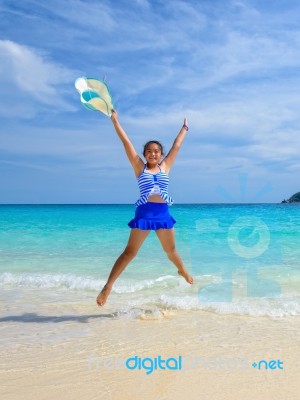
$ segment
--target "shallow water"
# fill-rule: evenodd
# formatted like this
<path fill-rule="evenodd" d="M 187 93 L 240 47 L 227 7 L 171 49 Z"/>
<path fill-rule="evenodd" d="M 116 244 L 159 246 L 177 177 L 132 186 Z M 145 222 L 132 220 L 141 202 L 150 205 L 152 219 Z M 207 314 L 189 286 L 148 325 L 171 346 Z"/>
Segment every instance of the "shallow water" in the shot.
<path fill-rule="evenodd" d="M 177 220 L 176 229 L 177 248 L 186 266 L 194 277 L 195 283 L 192 287 L 176 274 L 176 269 L 166 257 L 154 232 L 150 233 L 139 253 L 117 281 L 109 299 L 109 304 L 122 315 L 129 315 L 134 318 L 140 317 L 141 311 L 155 315 L 172 310 L 208 310 L 222 314 L 268 315 L 274 317 L 300 314 L 300 209 L 299 205 L 263 204 L 228 204 L 208 205 L 193 204 L 188 205 L 175 205 L 170 208 L 172 216 Z M 6 316 L 13 302 L 29 312 L 42 302 L 49 305 L 63 306 L 67 298 L 77 304 L 83 300 L 92 301 L 105 282 L 113 264 L 126 245 L 130 231 L 127 224 L 134 214 L 134 205 L 26 205 L 20 206 L 0 206 L 0 266 L 1 308 Z"/>

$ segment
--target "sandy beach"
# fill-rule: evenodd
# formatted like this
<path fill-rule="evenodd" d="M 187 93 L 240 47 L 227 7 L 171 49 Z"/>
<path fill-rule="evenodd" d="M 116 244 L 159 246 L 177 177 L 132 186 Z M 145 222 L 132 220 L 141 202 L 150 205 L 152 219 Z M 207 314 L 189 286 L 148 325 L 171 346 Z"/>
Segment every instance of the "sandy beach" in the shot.
<path fill-rule="evenodd" d="M 81 304 L 71 302 L 71 293 L 64 306 L 46 303 L 28 312 L 18 312 L 14 306 L 6 311 L 1 319 L 1 398 L 8 400 L 80 399 L 84 400 L 101 399 L 123 400 L 130 399 L 245 399 L 282 399 L 295 400 L 299 393 L 299 346 L 300 318 L 291 316 L 275 319 L 264 317 L 225 315 L 204 311 L 165 311 L 158 315 L 148 314 L 146 308 L 137 320 L 116 312 L 109 304 L 102 309 L 97 308 L 92 297 L 88 296 Z M 165 369 L 158 368 L 150 373 L 144 368 L 128 369 L 124 360 L 136 356 L 142 359 L 160 357 L 164 360 L 181 356 L 182 362 L 181 369 Z M 251 365 L 265 359 L 259 368 Z M 134 366 L 133 360 L 129 365 Z"/>

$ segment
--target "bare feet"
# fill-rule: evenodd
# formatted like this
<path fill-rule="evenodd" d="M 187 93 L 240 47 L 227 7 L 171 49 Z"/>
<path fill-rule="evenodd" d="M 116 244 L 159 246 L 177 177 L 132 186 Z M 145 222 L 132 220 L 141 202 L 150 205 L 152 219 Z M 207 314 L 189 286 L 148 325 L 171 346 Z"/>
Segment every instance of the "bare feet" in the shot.
<path fill-rule="evenodd" d="M 187 271 L 184 269 L 180 270 L 178 272 L 179 275 L 183 276 L 183 277 L 189 284 L 193 284 L 194 282 L 193 277 L 189 275 Z"/>
<path fill-rule="evenodd" d="M 111 287 L 109 287 L 106 285 L 105 285 L 102 290 L 97 297 L 96 301 L 98 305 L 102 307 L 106 302 L 108 296 L 109 296 L 111 289 Z"/>

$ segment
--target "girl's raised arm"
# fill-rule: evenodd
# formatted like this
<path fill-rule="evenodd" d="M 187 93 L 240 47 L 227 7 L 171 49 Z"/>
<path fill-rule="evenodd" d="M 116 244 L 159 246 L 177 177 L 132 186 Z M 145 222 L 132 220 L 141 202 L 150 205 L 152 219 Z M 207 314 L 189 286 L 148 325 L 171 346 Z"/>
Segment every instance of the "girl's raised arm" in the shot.
<path fill-rule="evenodd" d="M 140 174 L 143 169 L 144 165 L 143 161 L 137 153 L 134 147 L 123 128 L 118 120 L 118 115 L 116 111 L 112 112 L 111 120 L 118 135 L 123 144 L 128 158 L 135 172 L 135 176 L 141 175 Z"/>
<path fill-rule="evenodd" d="M 163 160 L 161 164 L 162 169 L 168 174 L 170 170 L 170 169 L 174 162 L 177 156 L 179 150 L 188 130 L 188 125 L 187 120 L 188 119 L 184 118 L 183 126 L 176 137 L 170 150 L 166 156 Z"/>

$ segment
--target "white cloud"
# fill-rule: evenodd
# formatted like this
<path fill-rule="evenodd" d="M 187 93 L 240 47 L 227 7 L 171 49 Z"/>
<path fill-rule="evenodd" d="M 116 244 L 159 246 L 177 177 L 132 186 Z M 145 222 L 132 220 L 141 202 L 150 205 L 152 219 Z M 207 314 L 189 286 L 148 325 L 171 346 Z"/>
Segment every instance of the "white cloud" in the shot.
<path fill-rule="evenodd" d="M 143 8 L 148 10 L 151 6 L 148 0 L 134 0 L 138 6 L 142 7 Z"/>
<path fill-rule="evenodd" d="M 86 30 L 90 31 L 91 28 L 98 31 L 109 32 L 116 30 L 118 28 L 118 24 L 114 17 L 114 13 L 112 9 L 104 4 L 98 1 L 89 1 L 71 0 L 66 7 L 66 2 L 56 1 L 55 4 L 55 9 L 53 9 L 53 3 L 48 3 L 49 11 L 61 16 L 72 24 L 73 24 L 75 20 L 77 25 L 83 26 Z"/>
<path fill-rule="evenodd" d="M 41 105 L 53 107 L 54 109 L 61 108 L 69 111 L 73 109 L 64 97 L 64 85 L 72 80 L 74 74 L 66 68 L 50 60 L 43 54 L 34 49 L 14 42 L 9 40 L 0 40 L 0 66 L 1 76 L 0 80 L 2 92 L 6 93 L 1 98 L 2 107 L 0 107 L 4 116 L 11 116 L 15 115 L 24 118 L 33 117 Z"/>

